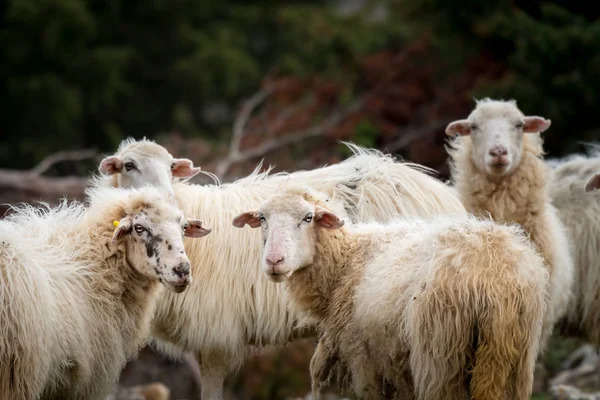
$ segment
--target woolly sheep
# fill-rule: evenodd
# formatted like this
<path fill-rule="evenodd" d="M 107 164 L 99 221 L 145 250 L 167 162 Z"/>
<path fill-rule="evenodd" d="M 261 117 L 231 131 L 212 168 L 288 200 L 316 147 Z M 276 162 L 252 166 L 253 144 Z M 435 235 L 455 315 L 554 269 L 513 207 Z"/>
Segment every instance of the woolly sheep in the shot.
<path fill-rule="evenodd" d="M 159 301 L 153 334 L 161 351 L 177 356 L 181 351 L 193 353 L 198 361 L 202 372 L 202 399 L 222 399 L 223 382 L 227 373 L 240 366 L 250 346 L 281 345 L 293 339 L 313 335 L 314 328 L 302 326 L 295 312 L 288 310 L 287 294 L 284 288 L 272 284 L 259 272 L 260 258 L 260 235 L 256 232 L 239 230 L 232 227 L 230 221 L 248 207 L 256 207 L 288 181 L 302 182 L 329 194 L 331 207 L 335 206 L 342 216 L 346 212 L 352 221 L 386 221 L 400 215 L 417 215 L 428 217 L 439 214 L 454 213 L 466 215 L 466 211 L 451 188 L 423 173 L 424 169 L 409 164 L 399 163 L 379 152 L 348 145 L 355 155 L 342 163 L 314 170 L 284 174 L 258 173 L 260 166 L 249 176 L 232 183 L 202 186 L 168 181 L 168 170 L 172 156 L 162 147 L 150 141 L 127 140 L 119 148 L 119 159 L 122 163 L 133 162 L 135 169 L 119 173 L 153 177 L 134 180 L 138 182 L 153 181 L 155 172 L 137 167 L 148 154 L 163 159 L 160 175 L 164 178 L 160 185 L 172 185 L 179 204 L 187 215 L 199 218 L 215 230 L 206 240 L 186 243 L 186 251 L 192 262 L 194 282 L 188 291 L 181 296 L 166 295 Z M 123 178 L 108 176 L 96 181 L 96 185 L 126 182 Z"/>
<path fill-rule="evenodd" d="M 402 367 L 410 364 L 417 399 L 448 400 L 471 398 L 491 400 L 528 399 L 532 390 L 533 374 L 545 306 L 545 287 L 548 276 L 542 260 L 519 227 L 499 225 L 487 220 L 441 216 L 433 219 L 404 218 L 385 225 L 374 223 L 342 228 L 345 224 L 326 204 L 318 193 L 292 186 L 267 200 L 258 209 L 241 214 L 232 221 L 235 227 L 261 227 L 263 244 L 262 271 L 274 282 L 286 282 L 293 305 L 315 322 L 325 336 L 326 346 L 335 345 L 342 364 L 348 368 L 354 389 L 361 398 L 378 399 L 382 396 L 375 377 L 381 377 L 398 388 L 409 385 Z"/>
<path fill-rule="evenodd" d="M 0 223 L 0 371 L 0 393 L 14 400 L 49 399 L 104 399 L 117 380 L 124 363 L 135 356 L 148 337 L 155 304 L 161 290 L 160 280 L 171 292 L 181 293 L 191 281 L 189 260 L 184 251 L 182 236 L 200 237 L 208 233 L 197 220 L 185 220 L 182 214 L 158 188 L 146 188 L 138 190 L 98 189 L 89 191 L 89 208 L 83 204 L 62 202 L 58 207 L 41 210 L 28 206 L 18 208 Z"/>
<path fill-rule="evenodd" d="M 570 246 L 566 231 L 551 202 L 548 192 L 550 170 L 543 160 L 542 140 L 539 134 L 550 126 L 550 121 L 538 116 L 526 116 L 519 110 L 515 101 L 483 99 L 479 101 L 467 119 L 451 122 L 445 132 L 451 136 L 457 136 L 448 149 L 451 157 L 452 177 L 457 191 L 467 210 L 477 216 L 490 216 L 495 221 L 501 223 L 517 223 L 521 225 L 543 256 L 550 276 L 548 289 L 549 301 L 542 336 L 542 349 L 546 345 L 554 325 L 566 312 L 572 291 L 574 268 L 570 253 Z"/>
<path fill-rule="evenodd" d="M 595 191 L 600 183 L 600 177 L 597 173 L 600 169 L 600 157 L 587 158 L 583 157 L 577 157 L 558 165 L 553 173 L 552 183 L 550 187 L 550 196 L 561 220 L 567 228 L 573 244 L 573 249 L 572 253 L 575 264 L 574 296 L 569 304 L 567 315 L 558 326 L 562 335 L 577 336 L 600 347 L 600 300 L 597 295 L 600 288 L 600 249 L 597 244 L 600 237 L 600 192 Z"/>

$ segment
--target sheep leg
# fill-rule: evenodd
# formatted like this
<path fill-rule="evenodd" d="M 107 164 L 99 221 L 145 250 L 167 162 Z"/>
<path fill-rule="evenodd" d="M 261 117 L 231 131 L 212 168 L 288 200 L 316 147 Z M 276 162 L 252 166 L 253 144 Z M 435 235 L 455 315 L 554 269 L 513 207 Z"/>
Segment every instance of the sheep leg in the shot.
<path fill-rule="evenodd" d="M 310 363 L 310 372 L 312 384 L 312 393 L 314 398 L 318 400 L 320 397 L 321 390 L 327 387 L 330 383 L 334 373 L 334 368 L 339 361 L 338 353 L 328 346 L 331 346 L 323 339 L 318 343 Z"/>
<path fill-rule="evenodd" d="M 213 354 L 209 357 L 201 357 L 200 354 L 196 354 L 196 359 L 200 368 L 201 378 L 201 400 L 223 400 L 223 393 L 224 381 L 228 371 L 227 365 L 223 358 Z"/>
<path fill-rule="evenodd" d="M 381 399 L 381 387 L 378 383 L 380 377 L 376 374 L 374 365 L 372 365 L 371 360 L 365 355 L 360 355 L 351 360 L 352 381 L 355 393 L 361 400 L 376 400 Z"/>

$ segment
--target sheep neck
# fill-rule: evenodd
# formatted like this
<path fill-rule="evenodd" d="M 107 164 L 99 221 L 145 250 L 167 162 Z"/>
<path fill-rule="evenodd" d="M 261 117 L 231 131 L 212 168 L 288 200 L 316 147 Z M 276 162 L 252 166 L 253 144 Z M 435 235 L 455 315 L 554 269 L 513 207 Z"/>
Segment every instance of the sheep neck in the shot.
<path fill-rule="evenodd" d="M 316 251 L 313 263 L 295 272 L 287 281 L 292 300 L 300 311 L 319 321 L 325 319 L 334 298 L 339 298 L 338 292 L 347 290 L 349 280 L 353 281 L 352 277 L 359 275 L 362 270 L 361 259 L 366 257 L 365 251 L 360 250 L 368 247 L 363 244 L 368 238 L 351 234 L 344 229 L 336 230 L 319 229 L 316 244 Z M 350 300 L 350 296 L 342 296 Z"/>
<path fill-rule="evenodd" d="M 140 327 L 149 322 L 143 319 L 153 314 L 149 310 L 156 304 L 148 299 L 157 294 L 160 287 L 159 282 L 144 275 L 132 266 L 127 257 L 125 243 L 121 243 L 114 247 L 111 243 L 114 227 L 108 222 L 118 218 L 116 214 L 108 219 L 105 214 L 101 222 L 95 222 L 86 221 L 85 226 L 94 228 L 87 228 L 89 242 L 96 251 L 90 252 L 92 259 L 86 261 L 95 268 L 89 280 L 90 292 L 95 295 L 91 298 L 93 304 L 107 314 L 112 314 L 118 309 L 125 310 L 125 314 L 118 312 L 117 316 L 123 322 L 127 320 L 139 321 L 139 325 L 124 323 L 118 325 L 127 328 L 136 328 L 132 332 L 123 332 L 123 337 L 141 344 L 146 339 L 137 336 L 145 330 Z"/>
<path fill-rule="evenodd" d="M 472 143 L 469 137 L 462 138 L 460 143 L 451 153 L 454 160 L 453 175 L 457 190 L 467 210 L 476 215 L 487 217 L 488 213 L 494 221 L 502 223 L 518 223 L 527 231 L 531 233 L 536 231 L 540 222 L 540 216 L 545 214 L 546 210 L 550 205 L 550 201 L 548 193 L 548 168 L 542 158 L 542 144 L 539 136 L 525 135 L 523 139 L 523 150 L 521 163 L 511 175 L 496 178 L 489 176 L 478 170 L 472 159 Z"/>

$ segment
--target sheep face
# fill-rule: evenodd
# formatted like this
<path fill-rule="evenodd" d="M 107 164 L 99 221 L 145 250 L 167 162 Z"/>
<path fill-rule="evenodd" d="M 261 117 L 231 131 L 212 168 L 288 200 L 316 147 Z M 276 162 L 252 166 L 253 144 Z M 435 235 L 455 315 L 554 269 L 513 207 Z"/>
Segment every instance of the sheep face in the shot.
<path fill-rule="evenodd" d="M 518 108 L 515 101 L 500 101 L 485 99 L 478 102 L 476 107 L 466 120 L 460 120 L 450 123 L 446 129 L 446 133 L 450 136 L 465 136 L 470 135 L 473 143 L 472 152 L 472 158 L 475 165 L 481 172 L 491 176 L 505 176 L 513 173 L 520 163 L 522 156 L 522 148 L 523 134 L 538 134 L 549 128 L 551 121 L 537 116 L 525 116 Z"/>
<path fill-rule="evenodd" d="M 233 226 L 242 227 L 246 224 L 254 228 L 261 227 L 263 246 L 262 269 L 273 282 L 282 282 L 285 278 L 289 278 L 294 272 L 313 263 L 317 244 L 318 230 L 323 228 L 330 229 L 339 229 L 345 224 L 333 212 L 311 202 L 303 195 L 296 192 L 284 192 L 283 194 L 274 196 L 263 204 L 258 210 L 241 214 L 234 219 Z"/>
<path fill-rule="evenodd" d="M 140 188 L 146 185 L 160 187 L 168 191 L 172 194 L 173 190 L 171 184 L 173 177 L 192 177 L 199 172 L 201 168 L 195 168 L 192 161 L 184 158 L 173 158 L 169 152 L 161 146 L 150 141 L 141 141 L 132 143 L 120 150 L 115 155 L 104 158 L 99 165 L 99 171 L 105 175 L 117 175 L 118 187 L 129 188 Z"/>
<path fill-rule="evenodd" d="M 120 220 L 113 236 L 113 243 L 125 242 L 127 259 L 133 268 L 147 277 L 160 280 L 167 288 L 177 293 L 182 293 L 191 282 L 190 263 L 184 249 L 183 236 L 192 237 L 201 237 L 211 233 L 209 229 L 203 229 L 199 220 L 185 219 L 178 209 L 165 203 L 159 207 L 145 207 L 134 215 L 127 215 Z"/>

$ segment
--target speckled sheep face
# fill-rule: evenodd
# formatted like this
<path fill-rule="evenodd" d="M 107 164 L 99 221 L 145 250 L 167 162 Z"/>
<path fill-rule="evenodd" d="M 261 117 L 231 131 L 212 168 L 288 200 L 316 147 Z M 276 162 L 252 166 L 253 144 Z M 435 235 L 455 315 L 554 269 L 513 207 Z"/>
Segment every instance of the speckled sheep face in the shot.
<path fill-rule="evenodd" d="M 195 168 L 191 160 L 174 158 L 160 145 L 150 142 L 139 142 L 115 155 L 103 159 L 99 167 L 100 172 L 106 175 L 118 174 L 118 186 L 125 188 L 139 188 L 147 185 L 160 187 L 173 194 L 172 183 L 172 177 L 192 177 L 199 172 L 201 168 Z"/>
<path fill-rule="evenodd" d="M 194 237 L 203 237 L 211 231 L 203 228 L 200 221 L 194 220 L 186 220 L 179 210 L 171 206 L 165 205 L 159 208 L 148 207 L 134 215 L 122 218 L 113 236 L 113 242 L 122 240 L 126 241 L 127 258 L 132 267 L 148 277 L 157 279 L 172 291 L 178 293 L 183 292 L 192 280 L 190 272 L 190 263 L 184 249 L 183 236 Z"/>
<path fill-rule="evenodd" d="M 472 158 L 476 167 L 482 172 L 492 176 L 505 176 L 513 173 L 521 162 L 523 134 L 535 134 L 545 131 L 550 125 L 550 121 L 538 116 L 524 116 L 514 101 L 497 101 L 485 99 L 479 102 L 476 107 L 466 120 L 455 121 L 448 125 L 446 133 L 451 136 L 463 136 L 470 135 L 473 143 L 472 152 Z"/>
<path fill-rule="evenodd" d="M 263 245 L 262 270 L 273 282 L 280 282 L 289 277 L 296 271 L 313 263 L 316 249 L 318 229 L 322 228 L 335 229 L 340 228 L 344 223 L 332 212 L 305 200 L 299 193 L 285 193 L 275 196 L 263 204 L 258 210 L 241 214 L 233 220 L 233 224 L 237 227 L 242 227 L 246 224 L 254 228 L 261 227 Z"/>

